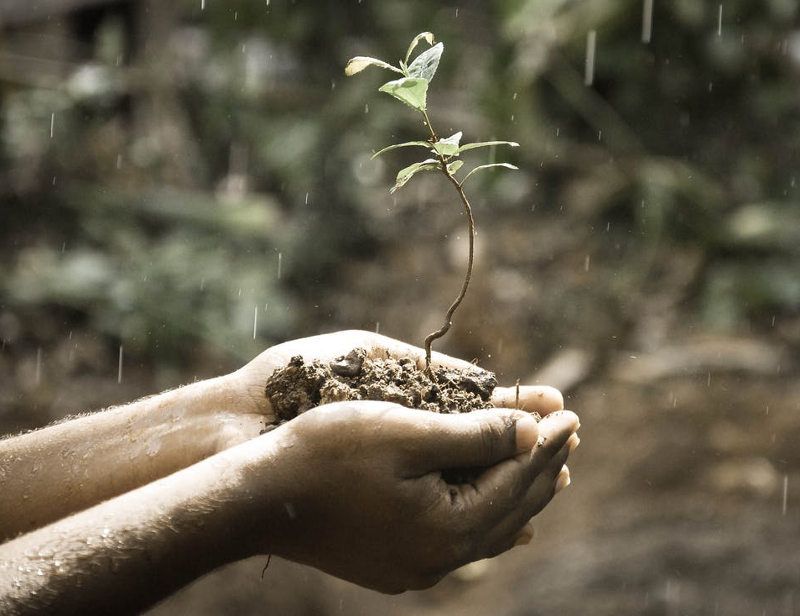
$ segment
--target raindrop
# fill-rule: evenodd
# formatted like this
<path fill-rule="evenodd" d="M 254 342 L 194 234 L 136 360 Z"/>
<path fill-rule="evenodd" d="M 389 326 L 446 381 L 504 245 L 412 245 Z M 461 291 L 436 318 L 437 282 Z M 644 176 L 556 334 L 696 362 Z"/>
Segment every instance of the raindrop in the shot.
<path fill-rule="evenodd" d="M 55 112 L 51 113 L 50 130 L 50 138 L 52 139 L 54 136 L 54 126 Z"/>
<path fill-rule="evenodd" d="M 282 271 L 282 253 L 280 252 L 278 253 L 277 270 L 277 277 L 279 281 L 281 279 Z"/>
<path fill-rule="evenodd" d="M 642 42 L 647 44 L 651 42 L 652 34 L 653 4 L 653 0 L 644 0 L 642 24 Z"/>
<path fill-rule="evenodd" d="M 118 367 L 118 371 L 117 380 L 118 384 L 121 384 L 122 380 L 123 356 L 123 345 L 119 345 Z"/>
<path fill-rule="evenodd" d="M 718 21 L 717 36 L 721 38 L 722 32 L 722 23 L 723 11 L 723 7 L 722 3 L 720 3 L 718 9 Z"/>
<path fill-rule="evenodd" d="M 586 52 L 585 71 L 585 85 L 590 86 L 593 84 L 594 78 L 595 56 L 596 46 L 596 30 L 590 30 L 587 36 Z"/>
<path fill-rule="evenodd" d="M 201 278 L 200 286 L 200 290 L 203 291 L 205 286 L 205 277 Z"/>
<path fill-rule="evenodd" d="M 455 10 L 455 18 L 458 18 L 459 14 L 459 7 L 456 7 Z"/>
<path fill-rule="evenodd" d="M 367 114 L 369 113 L 369 107 L 368 102 L 366 105 L 365 103 L 364 113 Z"/>
<path fill-rule="evenodd" d="M 380 322 L 378 321 L 376 321 L 375 328 L 375 333 L 378 334 L 380 333 Z"/>
<path fill-rule="evenodd" d="M 586 255 L 585 257 L 584 264 L 584 269 L 587 273 L 589 271 L 590 265 L 590 255 Z"/>
<path fill-rule="evenodd" d="M 309 203 L 309 192 L 306 192 L 305 197 L 305 205 L 308 205 Z"/>
<path fill-rule="evenodd" d="M 42 354 L 42 350 L 40 346 L 37 350 L 36 365 L 35 377 L 35 381 L 36 385 L 39 385 L 41 381 Z"/>
<path fill-rule="evenodd" d="M 116 158 L 116 169 L 121 169 L 122 163 L 122 155 L 120 154 L 118 154 Z"/>
<path fill-rule="evenodd" d="M 256 339 L 257 331 L 257 318 L 258 308 L 256 305 L 254 308 L 254 312 L 253 333 L 253 337 L 254 341 Z"/>
<path fill-rule="evenodd" d="M 785 516 L 787 512 L 788 483 L 788 475 L 785 474 L 783 480 L 783 485 L 782 508 L 782 515 Z"/>
<path fill-rule="evenodd" d="M 205 0 L 201 0 L 201 11 L 204 11 L 205 9 Z"/>

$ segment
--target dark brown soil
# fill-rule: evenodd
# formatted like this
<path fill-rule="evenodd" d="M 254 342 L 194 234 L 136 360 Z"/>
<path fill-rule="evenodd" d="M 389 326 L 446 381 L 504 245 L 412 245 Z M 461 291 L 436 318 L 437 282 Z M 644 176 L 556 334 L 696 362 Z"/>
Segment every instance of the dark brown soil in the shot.
<path fill-rule="evenodd" d="M 275 372 L 267 381 L 266 393 L 276 414 L 278 423 L 283 423 L 312 408 L 327 403 L 349 400 L 376 400 L 393 402 L 407 407 L 446 413 L 461 413 L 491 407 L 490 397 L 497 383 L 494 373 L 480 369 L 462 370 L 438 366 L 433 368 L 433 380 L 416 366 L 416 362 L 407 358 L 370 359 L 364 349 L 358 348 L 329 363 L 314 362 L 306 363 L 301 356 L 294 356 L 287 367 Z"/>

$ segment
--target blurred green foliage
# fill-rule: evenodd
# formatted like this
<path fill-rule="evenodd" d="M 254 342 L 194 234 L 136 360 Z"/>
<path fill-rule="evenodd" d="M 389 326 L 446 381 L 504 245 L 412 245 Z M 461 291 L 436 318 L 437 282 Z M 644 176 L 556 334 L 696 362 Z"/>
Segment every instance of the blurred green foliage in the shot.
<path fill-rule="evenodd" d="M 456 125 L 470 142 L 511 135 L 525 145 L 512 155 L 522 174 L 478 179 L 492 184 L 492 207 L 499 215 L 535 211 L 541 217 L 567 217 L 577 239 L 607 261 L 608 285 L 596 305 L 620 303 L 629 289 L 648 284 L 676 249 L 699 248 L 703 260 L 688 311 L 713 326 L 736 328 L 767 313 L 798 315 L 800 246 L 796 232 L 800 150 L 798 5 L 790 0 L 754 4 L 739 0 L 717 5 L 686 0 L 655 4 L 650 42 L 643 42 L 642 1 L 496 0 L 492 2 L 296 2 L 287 0 L 219 2 L 194 0 L 168 6 L 151 1 L 114 4 L 6 29 L 0 41 L 0 229 L 4 249 L 0 270 L 0 309 L 22 315 L 33 307 L 49 307 L 154 356 L 180 358 L 193 352 L 188 340 L 242 356 L 238 342 L 252 337 L 254 309 L 261 310 L 257 334 L 262 343 L 318 330 L 311 305 L 335 311 L 324 299 L 329 289 L 347 290 L 348 281 L 340 278 L 342 262 L 377 258 L 398 241 L 384 223 L 386 207 L 399 203 L 385 193 L 386 171 L 368 155 L 388 143 L 413 139 L 419 128 L 409 114 L 399 114 L 390 101 L 371 101 L 380 76 L 345 83 L 342 69 L 348 57 L 360 54 L 392 59 L 414 33 L 427 29 L 449 43 L 431 108 L 450 110 L 432 119 L 445 133 Z M 593 84 L 583 84 L 588 32 L 598 33 Z M 565 318 L 566 310 L 545 318 Z"/>

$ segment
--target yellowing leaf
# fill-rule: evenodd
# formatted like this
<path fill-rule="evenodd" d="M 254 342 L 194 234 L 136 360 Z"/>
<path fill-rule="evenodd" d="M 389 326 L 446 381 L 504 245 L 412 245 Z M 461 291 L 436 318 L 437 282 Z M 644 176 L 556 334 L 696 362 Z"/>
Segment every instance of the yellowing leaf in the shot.
<path fill-rule="evenodd" d="M 411 54 L 419 42 L 423 39 L 427 41 L 429 45 L 434 45 L 434 35 L 430 32 L 422 32 L 415 37 L 412 41 L 407 51 L 404 62 L 407 64 Z"/>
<path fill-rule="evenodd" d="M 391 70 L 402 74 L 401 70 L 381 60 L 369 57 L 362 56 L 358 56 L 349 60 L 345 68 L 345 72 L 346 76 L 351 76 L 360 72 L 370 66 L 376 66 L 380 68 Z"/>

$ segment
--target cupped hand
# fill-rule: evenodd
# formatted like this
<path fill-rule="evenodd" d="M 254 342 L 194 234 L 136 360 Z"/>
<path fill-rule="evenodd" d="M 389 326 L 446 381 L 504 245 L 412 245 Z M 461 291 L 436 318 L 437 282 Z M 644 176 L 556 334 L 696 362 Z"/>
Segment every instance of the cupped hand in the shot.
<path fill-rule="evenodd" d="M 389 593 L 429 587 L 455 568 L 472 561 L 498 554 L 525 540 L 525 524 L 552 499 L 570 450 L 576 445 L 577 416 L 569 411 L 551 412 L 538 424 L 527 414 L 514 410 L 492 409 L 457 415 L 445 415 L 404 408 L 390 403 L 365 401 L 328 404 L 306 412 L 287 424 L 242 446 L 252 453 L 242 475 L 254 519 L 260 521 L 251 532 L 260 537 L 253 545 L 255 553 L 266 552 L 304 563 L 363 586 Z M 484 467 L 471 484 L 451 485 L 442 478 L 443 469 Z"/>
<path fill-rule="evenodd" d="M 307 362 L 315 361 L 328 362 L 346 354 L 355 348 L 364 348 L 370 358 L 412 358 L 420 369 L 424 368 L 425 355 L 423 349 L 376 333 L 359 330 L 347 330 L 289 341 L 269 348 L 243 367 L 227 377 L 232 384 L 237 399 L 235 413 L 226 424 L 224 437 L 220 439 L 220 449 L 224 449 L 258 435 L 267 424 L 274 421 L 275 415 L 265 394 L 266 380 L 277 370 L 286 366 L 292 357 L 299 355 Z M 519 409 L 530 412 L 536 412 L 543 416 L 563 408 L 563 397 L 557 389 L 545 386 L 520 386 L 519 391 Z M 497 407 L 517 408 L 516 387 L 497 387 L 492 394 L 492 404 Z M 439 353 L 434 352 L 431 359 L 435 365 L 464 369 L 479 370 L 474 364 Z"/>

